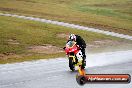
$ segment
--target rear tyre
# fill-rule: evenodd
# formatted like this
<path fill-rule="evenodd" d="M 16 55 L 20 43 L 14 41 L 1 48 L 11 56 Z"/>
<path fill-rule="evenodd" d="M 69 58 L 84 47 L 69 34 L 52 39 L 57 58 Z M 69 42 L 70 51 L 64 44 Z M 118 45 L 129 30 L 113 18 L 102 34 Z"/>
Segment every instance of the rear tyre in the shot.
<path fill-rule="evenodd" d="M 69 64 L 70 70 L 75 71 L 75 66 L 73 60 L 74 59 L 70 57 L 69 60 Z"/>

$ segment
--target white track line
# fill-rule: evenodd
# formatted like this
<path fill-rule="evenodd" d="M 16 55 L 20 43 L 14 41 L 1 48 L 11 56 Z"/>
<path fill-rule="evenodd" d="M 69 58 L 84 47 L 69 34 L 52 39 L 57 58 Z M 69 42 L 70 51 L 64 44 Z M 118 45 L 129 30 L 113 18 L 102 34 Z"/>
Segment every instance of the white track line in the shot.
<path fill-rule="evenodd" d="M 42 22 L 46 23 L 55 24 L 61 26 L 65 26 L 66 27 L 79 29 L 89 31 L 103 34 L 112 36 L 126 39 L 131 40 L 132 40 L 132 36 L 123 34 L 121 34 L 113 32 L 106 31 L 98 29 L 92 28 L 87 27 L 73 24 L 62 22 L 50 20 L 38 18 L 25 16 L 16 15 L 12 14 L 8 14 L 0 13 L 0 16 L 6 16 L 20 18 L 30 20 Z"/>

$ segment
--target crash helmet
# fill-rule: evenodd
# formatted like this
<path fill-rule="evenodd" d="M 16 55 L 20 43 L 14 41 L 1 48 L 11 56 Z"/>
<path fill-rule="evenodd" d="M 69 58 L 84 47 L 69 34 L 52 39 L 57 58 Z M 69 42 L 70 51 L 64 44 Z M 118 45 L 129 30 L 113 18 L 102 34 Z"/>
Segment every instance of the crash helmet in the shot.
<path fill-rule="evenodd" d="M 76 41 L 76 37 L 75 34 L 70 34 L 69 36 L 69 40 Z"/>

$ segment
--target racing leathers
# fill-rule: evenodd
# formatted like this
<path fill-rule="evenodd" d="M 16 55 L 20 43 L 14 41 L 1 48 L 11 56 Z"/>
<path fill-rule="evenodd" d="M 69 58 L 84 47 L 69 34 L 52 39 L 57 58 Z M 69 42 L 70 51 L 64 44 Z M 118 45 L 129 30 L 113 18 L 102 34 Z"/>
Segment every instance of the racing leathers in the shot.
<path fill-rule="evenodd" d="M 84 40 L 81 36 L 77 35 L 74 36 L 76 36 L 76 40 L 75 41 L 77 45 L 79 45 L 80 48 L 83 56 L 83 61 L 85 66 L 86 64 L 86 60 L 85 62 L 86 58 L 85 52 L 86 44 Z M 69 39 L 68 41 L 70 41 Z"/>

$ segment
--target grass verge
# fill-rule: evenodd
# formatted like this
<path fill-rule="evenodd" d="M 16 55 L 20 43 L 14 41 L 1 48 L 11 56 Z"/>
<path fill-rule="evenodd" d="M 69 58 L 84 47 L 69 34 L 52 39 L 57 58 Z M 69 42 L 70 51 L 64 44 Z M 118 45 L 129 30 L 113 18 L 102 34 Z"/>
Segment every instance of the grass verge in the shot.
<path fill-rule="evenodd" d="M 13 13 L 21 15 L 32 16 L 39 17 L 61 21 L 78 24 L 91 27 L 98 28 L 105 30 L 112 31 L 124 34 L 132 35 L 132 9 L 131 11 L 132 5 L 132 1 L 130 0 L 1 0 L 0 3 L 0 12 L 9 13 Z"/>
<path fill-rule="evenodd" d="M 4 63 L 20 62 L 30 60 L 35 60 L 43 58 L 53 58 L 57 57 L 64 56 L 64 52 L 60 52 L 53 54 L 48 54 L 36 52 L 28 52 L 28 48 L 31 46 L 42 46 L 45 44 L 49 44 L 60 48 L 61 49 L 65 46 L 66 40 L 67 39 L 63 36 L 69 33 L 74 33 L 80 35 L 85 39 L 86 43 L 92 43 L 93 41 L 100 40 L 108 40 L 123 41 L 127 41 L 121 39 L 96 33 L 85 31 L 74 29 L 64 27 L 55 25 L 38 22 L 27 20 L 22 19 L 18 18 L 8 17 L 0 16 L 0 42 L 0 54 L 8 56 L 10 56 L 10 54 L 17 55 L 19 56 L 17 57 L 1 58 L 0 61 L 1 64 Z M 62 36 L 61 37 L 57 35 L 60 35 L 63 34 Z"/>

